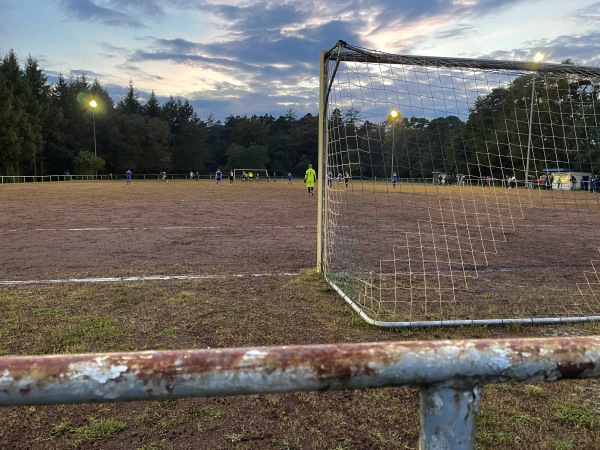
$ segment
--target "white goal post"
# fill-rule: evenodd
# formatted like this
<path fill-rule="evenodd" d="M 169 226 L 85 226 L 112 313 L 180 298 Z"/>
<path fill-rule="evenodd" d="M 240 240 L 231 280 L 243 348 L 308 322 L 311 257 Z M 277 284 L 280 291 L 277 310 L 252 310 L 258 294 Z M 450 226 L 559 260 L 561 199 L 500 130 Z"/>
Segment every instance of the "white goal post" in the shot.
<path fill-rule="evenodd" d="M 396 55 L 355 47 L 341 41 L 321 54 L 320 90 L 318 255 L 316 264 L 328 282 L 368 323 L 388 327 L 483 324 L 580 322 L 600 319 L 600 75 L 600 69 L 575 65 Z M 349 183 L 336 183 L 336 175 L 349 174 Z M 334 175 L 333 183 L 328 183 L 328 172 Z"/>

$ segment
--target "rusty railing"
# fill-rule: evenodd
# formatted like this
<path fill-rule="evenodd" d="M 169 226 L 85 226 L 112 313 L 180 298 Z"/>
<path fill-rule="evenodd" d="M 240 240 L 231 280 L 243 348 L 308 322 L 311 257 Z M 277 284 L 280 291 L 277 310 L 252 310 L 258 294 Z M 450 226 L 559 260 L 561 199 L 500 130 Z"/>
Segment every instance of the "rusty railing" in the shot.
<path fill-rule="evenodd" d="M 481 386 L 488 383 L 593 378 L 600 378 L 600 337 L 574 337 L 569 338 L 399 342 L 298 346 L 159 351 L 98 354 L 0 357 L 0 406 L 31 405 L 168 399 L 188 397 L 230 396 L 262 393 L 356 389 L 401 386 L 420 386 L 421 449 L 472 449 L 474 445 L 474 423 L 479 404 Z"/>

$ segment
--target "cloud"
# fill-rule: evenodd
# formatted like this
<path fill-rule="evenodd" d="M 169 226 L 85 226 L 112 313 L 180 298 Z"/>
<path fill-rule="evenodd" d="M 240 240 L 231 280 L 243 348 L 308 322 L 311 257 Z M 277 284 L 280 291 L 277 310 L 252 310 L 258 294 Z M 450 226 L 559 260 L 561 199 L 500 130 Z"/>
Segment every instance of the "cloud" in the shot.
<path fill-rule="evenodd" d="M 68 18 L 72 18 L 89 23 L 99 23 L 113 27 L 138 28 L 143 27 L 144 23 L 138 19 L 126 14 L 107 7 L 99 6 L 94 2 L 89 0 L 60 0 L 60 4 Z"/>
<path fill-rule="evenodd" d="M 545 62 L 560 63 L 568 59 L 572 60 L 576 64 L 585 66 L 600 67 L 600 55 L 596 49 L 600 48 L 600 32 L 591 32 L 583 35 L 562 35 L 552 39 L 539 39 L 525 42 L 522 48 L 517 48 L 509 50 L 498 50 L 481 56 L 485 58 L 515 60 L 523 60 L 532 61 L 535 53 L 540 50 L 545 56 Z"/>
<path fill-rule="evenodd" d="M 531 48 L 543 48 L 554 61 L 570 58 L 578 63 L 595 65 L 599 58 L 589 49 L 598 48 L 598 37 L 594 26 L 600 14 L 600 1 L 584 9 L 571 8 L 571 15 L 564 15 L 565 24 L 580 23 L 588 31 L 581 36 L 554 36 L 550 33 L 538 33 L 533 36 L 550 36 L 545 39 L 533 39 L 523 32 L 525 42 L 499 42 L 494 27 L 498 18 L 506 19 L 546 4 L 543 0 L 351 0 L 344 2 L 314 0 L 58 0 L 69 18 L 97 24 L 94 36 L 103 36 L 103 28 L 110 27 L 109 34 L 114 30 L 114 39 L 108 42 L 102 37 L 96 43 L 96 55 L 102 56 L 107 72 L 99 81 L 113 83 L 121 93 L 128 79 L 141 86 L 140 95 L 147 97 L 151 89 L 162 95 L 188 98 L 200 115 L 211 113 L 220 118 L 230 114 L 284 113 L 291 107 L 301 113 L 316 113 L 318 97 L 319 51 L 328 49 L 340 39 L 354 45 L 392 53 L 449 55 L 525 60 L 530 59 Z M 78 61 L 77 67 L 86 66 Z"/>
<path fill-rule="evenodd" d="M 110 0 L 106 2 L 113 7 L 110 9 L 124 10 L 141 17 L 143 19 L 147 19 L 151 18 L 158 21 L 166 18 L 165 7 L 160 4 L 161 2 L 153 0 Z"/>
<path fill-rule="evenodd" d="M 473 34 L 475 30 L 474 26 L 467 24 L 458 24 L 449 29 L 440 31 L 434 34 L 434 38 L 439 40 L 450 39 L 455 39 L 467 37 Z"/>
<path fill-rule="evenodd" d="M 597 25 L 600 21 L 600 2 L 598 2 L 583 8 L 578 9 L 572 16 L 582 23 L 586 24 Z"/>
<path fill-rule="evenodd" d="M 258 31 L 267 32 L 283 28 L 298 21 L 302 22 L 309 16 L 308 12 L 303 10 L 301 2 L 253 2 L 241 6 L 214 4 L 206 4 L 206 11 L 221 19 L 221 23 L 230 31 L 240 31 L 243 33 L 252 33 Z"/>

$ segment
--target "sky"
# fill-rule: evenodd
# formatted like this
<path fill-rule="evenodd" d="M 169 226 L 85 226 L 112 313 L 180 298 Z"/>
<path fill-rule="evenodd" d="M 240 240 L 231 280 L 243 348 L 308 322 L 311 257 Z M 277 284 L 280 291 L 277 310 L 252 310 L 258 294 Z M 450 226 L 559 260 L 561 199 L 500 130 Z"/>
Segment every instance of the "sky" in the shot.
<path fill-rule="evenodd" d="M 341 39 L 352 45 L 394 54 L 532 61 L 536 52 L 544 52 L 545 62 L 558 63 L 570 58 L 576 64 L 600 67 L 600 0 L 314 0 L 0 0 L 0 54 L 4 57 L 12 48 L 23 67 L 29 54 L 36 59 L 52 84 L 60 74 L 67 79 L 83 75 L 102 84 L 117 103 L 132 81 L 143 104 L 153 90 L 162 104 L 171 96 L 191 103 L 200 119 L 224 120 L 228 116 L 272 115 L 276 118 L 291 111 L 299 118 L 308 113 L 318 114 L 319 54 Z"/>

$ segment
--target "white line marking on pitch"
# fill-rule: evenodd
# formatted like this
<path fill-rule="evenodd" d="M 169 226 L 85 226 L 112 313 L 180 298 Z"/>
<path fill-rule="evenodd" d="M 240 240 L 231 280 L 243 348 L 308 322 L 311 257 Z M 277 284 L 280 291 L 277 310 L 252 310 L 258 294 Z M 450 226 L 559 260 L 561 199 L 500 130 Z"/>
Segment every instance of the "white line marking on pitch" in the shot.
<path fill-rule="evenodd" d="M 85 278 L 52 279 L 42 280 L 0 280 L 0 285 L 17 285 L 40 284 L 75 283 L 92 283 L 115 282 L 140 281 L 184 280 L 209 279 L 244 278 L 258 277 L 281 276 L 289 277 L 298 275 L 298 273 L 290 272 L 280 272 L 276 273 L 264 273 L 242 274 L 214 275 L 209 274 L 203 275 L 184 275 L 162 276 L 141 276 L 119 277 Z"/>
<path fill-rule="evenodd" d="M 210 226 L 168 226 L 166 227 L 95 227 L 73 228 L 45 228 L 23 229 L 8 229 L 4 230 L 0 229 L 0 233 L 8 233 L 32 231 L 41 232 L 70 231 L 113 231 L 134 230 L 138 231 L 151 230 L 207 230 L 230 229 L 236 227 Z M 272 227 L 276 229 L 302 229 L 309 228 L 313 229 L 317 226 L 306 226 L 302 225 L 288 226 L 276 226 L 278 225 Z M 267 229 L 271 227 L 259 226 L 254 226 L 250 228 L 261 229 Z"/>

